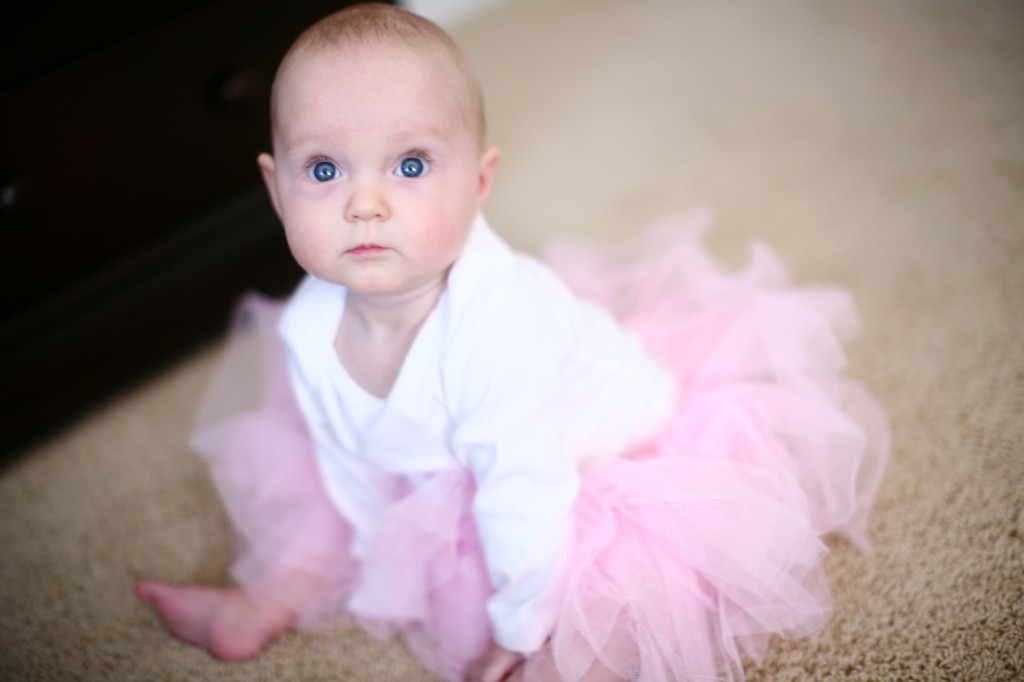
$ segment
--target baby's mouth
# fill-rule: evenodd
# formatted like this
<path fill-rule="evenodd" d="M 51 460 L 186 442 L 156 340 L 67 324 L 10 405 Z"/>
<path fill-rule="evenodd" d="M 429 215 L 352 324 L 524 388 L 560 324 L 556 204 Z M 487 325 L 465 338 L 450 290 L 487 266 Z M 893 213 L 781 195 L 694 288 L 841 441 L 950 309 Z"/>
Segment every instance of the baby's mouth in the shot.
<path fill-rule="evenodd" d="M 387 250 L 386 247 L 371 243 L 369 244 L 362 244 L 347 251 L 347 254 L 357 257 L 368 257 L 377 255 Z"/>

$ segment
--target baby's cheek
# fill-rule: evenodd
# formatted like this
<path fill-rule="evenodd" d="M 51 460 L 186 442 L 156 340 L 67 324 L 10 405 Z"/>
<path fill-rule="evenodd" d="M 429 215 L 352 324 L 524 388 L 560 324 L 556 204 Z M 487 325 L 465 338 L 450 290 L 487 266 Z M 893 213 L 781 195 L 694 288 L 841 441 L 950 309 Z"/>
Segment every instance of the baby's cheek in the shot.
<path fill-rule="evenodd" d="M 285 230 L 287 243 L 294 258 L 306 271 L 316 271 L 318 260 L 322 259 L 326 251 L 326 245 L 316 229 L 302 228 L 293 226 Z"/>
<path fill-rule="evenodd" d="M 288 246 L 293 258 L 303 270 L 309 272 L 314 266 L 303 244 L 290 238 L 288 238 Z"/>
<path fill-rule="evenodd" d="M 452 256 L 460 251 L 468 232 L 468 227 L 464 224 L 465 218 L 461 216 L 449 215 L 439 216 L 429 234 L 425 234 L 424 250 L 432 260 L 441 261 L 450 260 Z"/>

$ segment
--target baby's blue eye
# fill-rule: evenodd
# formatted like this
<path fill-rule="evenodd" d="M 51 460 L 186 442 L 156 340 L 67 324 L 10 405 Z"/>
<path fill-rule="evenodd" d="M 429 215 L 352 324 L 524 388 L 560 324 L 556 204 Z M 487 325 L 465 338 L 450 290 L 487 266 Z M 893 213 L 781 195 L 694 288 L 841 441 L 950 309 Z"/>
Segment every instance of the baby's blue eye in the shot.
<path fill-rule="evenodd" d="M 428 167 L 427 163 L 423 160 L 417 157 L 407 157 L 400 162 L 397 172 L 401 177 L 414 178 L 419 177 L 427 171 Z"/>
<path fill-rule="evenodd" d="M 313 165 L 310 169 L 309 173 L 312 178 L 319 182 L 327 182 L 334 179 L 338 175 L 338 171 L 336 167 L 333 163 L 325 161 L 320 161 Z"/>

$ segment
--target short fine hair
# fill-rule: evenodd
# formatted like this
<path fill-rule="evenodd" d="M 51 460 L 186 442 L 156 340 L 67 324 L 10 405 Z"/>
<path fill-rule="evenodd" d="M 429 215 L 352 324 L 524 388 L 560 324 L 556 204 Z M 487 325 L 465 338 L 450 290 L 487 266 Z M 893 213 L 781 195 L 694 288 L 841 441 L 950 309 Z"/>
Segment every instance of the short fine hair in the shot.
<path fill-rule="evenodd" d="M 432 22 L 409 11 L 386 4 L 370 2 L 353 5 L 325 17 L 306 29 L 291 46 L 279 66 L 271 94 L 271 121 L 276 128 L 277 101 L 279 85 L 286 66 L 299 56 L 336 46 L 364 46 L 383 45 L 422 50 L 450 64 L 461 81 L 463 105 L 468 124 L 477 127 L 479 142 L 483 146 L 486 128 L 482 93 L 479 83 L 468 60 L 454 41 L 445 31 Z"/>

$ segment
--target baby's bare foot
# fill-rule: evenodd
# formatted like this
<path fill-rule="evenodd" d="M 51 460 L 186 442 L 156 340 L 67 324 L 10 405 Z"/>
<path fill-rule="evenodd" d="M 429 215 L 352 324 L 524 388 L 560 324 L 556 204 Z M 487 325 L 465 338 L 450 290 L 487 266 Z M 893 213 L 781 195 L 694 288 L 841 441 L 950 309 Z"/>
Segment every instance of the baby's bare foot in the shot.
<path fill-rule="evenodd" d="M 140 600 L 153 604 L 165 626 L 173 635 L 187 642 L 205 649 L 219 658 L 235 661 L 246 660 L 256 655 L 278 635 L 296 622 L 296 614 L 283 604 L 263 595 L 249 593 L 237 588 L 212 588 L 176 585 L 150 581 L 136 583 L 134 592 Z"/>

